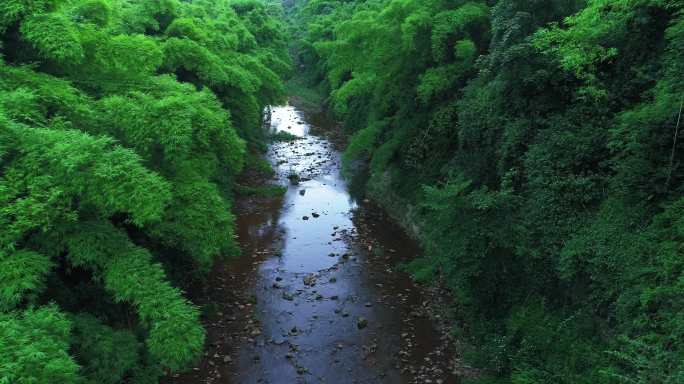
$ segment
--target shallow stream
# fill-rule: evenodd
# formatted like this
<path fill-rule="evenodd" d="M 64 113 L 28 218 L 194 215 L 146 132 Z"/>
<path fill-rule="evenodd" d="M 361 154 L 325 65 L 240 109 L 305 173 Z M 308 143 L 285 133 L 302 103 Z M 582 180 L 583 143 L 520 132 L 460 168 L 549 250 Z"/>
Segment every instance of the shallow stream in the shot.
<path fill-rule="evenodd" d="M 407 275 L 397 270 L 398 264 L 415 256 L 418 250 L 415 244 L 377 208 L 366 201 L 359 201 L 350 195 L 348 186 L 340 174 L 340 152 L 324 137 L 331 123 L 319 116 L 306 116 L 291 105 L 272 109 L 271 130 L 288 132 L 302 138 L 291 142 L 277 142 L 271 145 L 267 157 L 276 170 L 275 182 L 289 186 L 283 198 L 238 204 L 238 233 L 244 257 L 217 268 L 205 300 L 214 303 L 215 310 L 207 322 L 209 349 L 205 358 L 192 372 L 172 378 L 168 382 L 184 383 L 455 383 L 454 379 L 444 373 L 440 346 L 444 341 L 425 314 L 420 292 Z M 293 183 L 287 178 L 298 174 L 299 181 Z"/>

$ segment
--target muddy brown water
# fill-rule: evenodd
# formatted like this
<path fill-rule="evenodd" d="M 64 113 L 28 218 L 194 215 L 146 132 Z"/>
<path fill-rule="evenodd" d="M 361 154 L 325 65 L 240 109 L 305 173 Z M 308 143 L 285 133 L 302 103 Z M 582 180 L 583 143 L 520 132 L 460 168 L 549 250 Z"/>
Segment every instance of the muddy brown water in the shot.
<path fill-rule="evenodd" d="M 441 361 L 433 354 L 440 344 L 440 336 L 429 319 L 419 309 L 424 305 L 420 292 L 407 275 L 397 269 L 397 265 L 416 256 L 417 246 L 377 208 L 350 195 L 348 186 L 340 174 L 340 153 L 323 133 L 331 124 L 319 116 L 306 116 L 291 105 L 272 109 L 271 130 L 288 132 L 302 138 L 296 141 L 274 143 L 269 147 L 268 158 L 276 170 L 275 182 L 289 186 L 283 198 L 238 204 L 238 234 L 243 253 L 241 258 L 218 266 L 210 278 L 206 292 L 198 301 L 213 309 L 206 316 L 208 348 L 203 360 L 190 372 L 164 379 L 168 383 L 455 383 L 455 378 L 440 373 Z M 300 177 L 299 183 L 291 183 L 288 176 L 294 174 Z M 433 365 L 425 375 L 426 361 Z"/>

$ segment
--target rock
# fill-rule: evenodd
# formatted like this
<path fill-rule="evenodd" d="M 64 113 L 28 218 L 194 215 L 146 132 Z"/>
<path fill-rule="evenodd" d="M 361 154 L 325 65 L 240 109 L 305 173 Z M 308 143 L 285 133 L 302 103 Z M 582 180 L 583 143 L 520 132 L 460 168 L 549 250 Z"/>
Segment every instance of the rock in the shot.
<path fill-rule="evenodd" d="M 299 195 L 302 196 L 304 196 L 306 192 L 307 191 L 303 189 L 299 191 Z"/>
<path fill-rule="evenodd" d="M 293 295 L 286 292 L 283 292 L 282 297 L 283 299 L 288 301 L 292 301 L 294 300 L 294 296 Z"/>
<path fill-rule="evenodd" d="M 368 325 L 368 321 L 366 318 L 362 317 L 358 317 L 357 322 L 357 328 L 359 329 L 363 329 L 367 327 Z"/>
<path fill-rule="evenodd" d="M 320 216 L 320 214 L 314 212 L 313 214 L 312 212 L 312 216 L 315 218 L 319 218 Z"/>
<path fill-rule="evenodd" d="M 316 276 L 312 274 L 311 274 L 304 277 L 303 280 L 304 285 L 308 286 L 312 286 L 315 285 Z"/>
<path fill-rule="evenodd" d="M 304 216 L 303 215 L 302 220 L 306 220 L 304 221 L 309 220 L 309 217 L 308 216 Z"/>

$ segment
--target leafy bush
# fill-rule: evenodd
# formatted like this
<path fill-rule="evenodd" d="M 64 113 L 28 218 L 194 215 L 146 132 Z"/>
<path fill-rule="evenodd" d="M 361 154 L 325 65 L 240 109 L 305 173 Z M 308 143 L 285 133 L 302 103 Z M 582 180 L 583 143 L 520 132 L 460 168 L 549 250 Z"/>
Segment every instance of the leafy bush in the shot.
<path fill-rule="evenodd" d="M 262 108 L 283 98 L 282 78 L 290 68 L 281 23 L 263 2 L 118 0 L 28 1 L 0 1 L 0 383 L 155 382 L 165 370 L 180 371 L 192 365 L 202 354 L 205 336 L 197 310 L 166 272 L 182 270 L 194 278 L 209 270 L 217 258 L 237 255 L 230 192 L 245 163 L 248 145 L 259 146 Z M 189 277 L 173 275 L 179 281 Z"/>
<path fill-rule="evenodd" d="M 367 191 L 402 219 L 421 239 L 425 254 L 407 266 L 419 281 L 440 275 L 454 294 L 465 333 L 475 344 L 466 356 L 488 370 L 479 383 L 674 383 L 682 380 L 682 299 L 679 220 L 684 179 L 681 132 L 682 124 L 684 10 L 680 1 L 573 1 L 479 1 L 401 0 L 353 1 L 297 0 L 292 11 L 299 59 L 310 77 L 329 89 L 331 106 L 352 137 L 343 159 L 347 173 L 368 173 Z"/>

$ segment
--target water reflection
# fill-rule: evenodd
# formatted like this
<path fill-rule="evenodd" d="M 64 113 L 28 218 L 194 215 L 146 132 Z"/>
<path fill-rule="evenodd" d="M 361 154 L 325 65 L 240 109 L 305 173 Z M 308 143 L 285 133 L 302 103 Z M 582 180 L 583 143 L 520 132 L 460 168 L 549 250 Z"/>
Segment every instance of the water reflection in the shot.
<path fill-rule="evenodd" d="M 286 231 L 281 250 L 282 257 L 278 261 L 278 267 L 288 272 L 314 272 L 329 268 L 337 262 L 337 257 L 330 257 L 331 254 L 344 254 L 347 250 L 346 244 L 330 235 L 335 226 L 339 230 L 352 228 L 351 212 L 357 205 L 347 192 L 347 185 L 338 172 L 330 172 L 330 168 L 339 165 L 339 153 L 328 150 L 329 143 L 319 138 L 307 136 L 311 126 L 304 121 L 301 113 L 291 106 L 273 108 L 271 126 L 274 132 L 287 132 L 300 136 L 301 140 L 274 144 L 270 149 L 269 156 L 282 182 L 288 183 L 289 187 L 284 199 L 283 208 L 278 225 Z M 294 185 L 283 179 L 292 174 L 296 174 L 301 180 Z"/>

